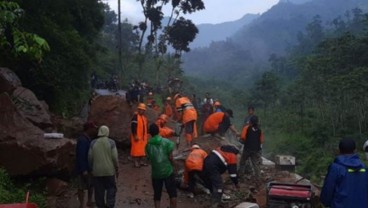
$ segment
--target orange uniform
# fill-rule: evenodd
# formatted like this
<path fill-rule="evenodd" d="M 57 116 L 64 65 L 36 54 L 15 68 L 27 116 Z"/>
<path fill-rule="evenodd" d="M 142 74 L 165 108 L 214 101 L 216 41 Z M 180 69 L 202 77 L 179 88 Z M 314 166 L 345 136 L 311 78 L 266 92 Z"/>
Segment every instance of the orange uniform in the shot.
<path fill-rule="evenodd" d="M 164 112 L 163 113 L 167 115 L 167 116 L 171 118 L 173 115 L 173 111 L 172 107 L 170 103 L 166 103 L 164 107 Z"/>
<path fill-rule="evenodd" d="M 220 124 L 223 120 L 225 113 L 221 112 L 216 112 L 210 115 L 209 116 L 204 123 L 203 128 L 204 132 L 209 133 L 213 133 L 217 132 L 218 129 Z"/>
<path fill-rule="evenodd" d="M 136 157 L 141 157 L 145 156 L 145 147 L 147 143 L 148 139 L 148 134 L 147 129 L 148 129 L 147 125 L 148 125 L 146 116 L 144 115 L 139 115 L 137 112 L 133 117 L 131 121 L 131 133 L 130 137 L 131 143 L 131 156 Z M 135 140 L 135 136 L 137 136 L 138 140 Z"/>
<path fill-rule="evenodd" d="M 249 129 L 250 125 L 249 125 L 245 125 L 242 130 L 240 138 L 241 138 L 242 142 L 245 142 L 247 138 L 248 127 Z M 264 142 L 264 135 L 262 131 L 261 131 L 259 139 L 260 144 L 263 144 Z"/>
<path fill-rule="evenodd" d="M 173 130 L 170 128 L 166 126 L 165 127 L 166 120 L 165 122 L 162 118 L 158 118 L 155 123 L 159 128 L 159 134 L 160 136 L 165 138 L 169 138 L 174 136 L 174 130 Z"/>
<path fill-rule="evenodd" d="M 190 170 L 195 170 L 202 171 L 203 167 L 203 163 L 205 158 L 207 157 L 207 153 L 204 150 L 200 149 L 193 149 L 189 155 L 188 156 L 185 162 L 185 166 L 187 170 L 192 171 Z"/>
<path fill-rule="evenodd" d="M 203 167 L 204 160 L 207 156 L 208 154 L 203 150 L 199 148 L 194 148 L 188 156 L 185 162 L 184 179 L 184 183 L 187 184 L 188 184 L 189 180 L 189 175 L 187 174 L 191 171 L 202 171 Z"/>
<path fill-rule="evenodd" d="M 196 121 L 197 119 L 197 113 L 194 107 L 189 98 L 185 97 L 182 97 L 175 100 L 175 106 L 178 112 L 182 112 L 182 118 L 179 119 L 184 123 L 184 124 L 190 121 Z"/>

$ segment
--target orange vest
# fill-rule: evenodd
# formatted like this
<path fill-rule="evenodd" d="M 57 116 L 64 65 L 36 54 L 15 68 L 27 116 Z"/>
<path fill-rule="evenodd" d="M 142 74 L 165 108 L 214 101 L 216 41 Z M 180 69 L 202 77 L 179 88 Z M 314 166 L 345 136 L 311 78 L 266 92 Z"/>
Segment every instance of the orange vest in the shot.
<path fill-rule="evenodd" d="M 190 121 L 196 121 L 197 119 L 197 113 L 193 105 L 190 100 L 186 97 L 183 97 L 176 99 L 175 106 L 178 112 L 182 112 L 182 118 L 178 118 L 184 123 L 186 123 Z"/>
<path fill-rule="evenodd" d="M 136 114 L 137 118 L 137 130 L 136 134 L 138 138 L 138 141 L 135 140 L 134 137 L 135 136 L 133 132 L 132 132 L 130 136 L 131 142 L 131 156 L 136 157 L 140 157 L 145 156 L 145 147 L 147 143 L 148 139 L 148 134 L 147 130 L 148 128 L 147 124 L 147 119 L 145 115 L 142 115 Z"/>
<path fill-rule="evenodd" d="M 173 114 L 172 105 L 171 107 L 170 103 L 166 103 L 164 109 L 164 114 L 165 114 L 169 117 L 171 118 Z"/>
<path fill-rule="evenodd" d="M 162 119 L 158 118 L 155 123 L 159 128 L 159 134 L 160 136 L 165 138 L 169 138 L 174 136 L 174 130 L 173 130 L 170 128 L 166 126 L 164 126 L 164 121 Z"/>
<path fill-rule="evenodd" d="M 207 133 L 213 133 L 217 131 L 220 123 L 221 123 L 225 114 L 222 112 L 216 112 L 210 115 L 209 116 L 204 123 L 203 128 L 203 130 Z"/>
<path fill-rule="evenodd" d="M 233 153 L 229 152 L 222 151 L 220 147 L 216 149 L 217 152 L 221 154 L 221 155 L 224 159 L 227 164 L 230 165 L 236 165 L 237 163 L 237 155 Z"/>
<path fill-rule="evenodd" d="M 205 158 L 207 157 L 207 153 L 204 150 L 200 149 L 193 149 L 189 155 L 188 156 L 185 162 L 185 166 L 188 171 L 196 170 L 201 171 L 202 171 L 203 167 L 203 163 Z"/>
<path fill-rule="evenodd" d="M 248 124 L 244 126 L 241 133 L 240 139 L 244 142 L 246 141 L 246 137 L 249 126 L 250 128 L 249 124 Z M 261 132 L 260 139 L 260 144 L 263 144 L 264 142 L 264 136 L 263 132 Z"/>

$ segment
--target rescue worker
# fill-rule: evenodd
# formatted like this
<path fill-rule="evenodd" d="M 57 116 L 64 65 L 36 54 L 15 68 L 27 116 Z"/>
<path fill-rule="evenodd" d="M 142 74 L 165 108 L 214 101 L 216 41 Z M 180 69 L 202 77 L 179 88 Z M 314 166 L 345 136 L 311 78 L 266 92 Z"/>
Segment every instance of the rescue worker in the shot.
<path fill-rule="evenodd" d="M 232 124 L 229 117 L 233 117 L 233 111 L 230 109 L 228 109 L 224 112 L 216 112 L 210 115 L 206 120 L 203 127 L 205 132 L 208 133 L 215 135 L 213 134 L 219 134 L 222 138 L 229 128 L 234 134 L 239 135 L 238 131 L 235 128 Z"/>
<path fill-rule="evenodd" d="M 193 198 L 194 196 L 194 192 L 196 184 L 196 177 L 201 178 L 201 176 L 203 168 L 203 164 L 204 160 L 207 156 L 207 154 L 203 149 L 202 150 L 198 144 L 193 144 L 195 145 L 192 145 L 190 154 L 188 156 L 185 161 L 184 179 L 184 183 L 188 185 L 188 191 L 190 192 L 187 197 Z"/>
<path fill-rule="evenodd" d="M 255 110 L 253 106 L 248 106 L 247 113 L 249 114 L 245 117 L 244 121 L 244 125 L 248 125 L 251 117 L 255 116 Z"/>
<path fill-rule="evenodd" d="M 226 110 L 224 108 L 219 101 L 215 101 L 213 105 L 214 107 L 214 112 L 223 112 Z"/>
<path fill-rule="evenodd" d="M 164 105 L 163 113 L 167 115 L 169 118 L 172 118 L 173 114 L 173 111 L 171 103 L 171 97 L 167 97 Z"/>
<path fill-rule="evenodd" d="M 201 110 L 201 115 L 200 113 L 201 119 L 201 134 L 203 135 L 205 134 L 204 129 L 204 123 L 207 119 L 209 116 L 210 115 L 213 113 L 213 109 L 209 99 L 207 99 L 205 103 L 202 105 Z"/>
<path fill-rule="evenodd" d="M 210 98 L 210 96 L 209 92 L 206 92 L 205 97 L 203 100 L 203 103 L 207 103 L 208 101 L 212 106 L 214 103 L 212 98 Z"/>
<path fill-rule="evenodd" d="M 235 146 L 229 145 L 224 145 L 214 150 L 206 157 L 204 161 L 203 172 L 203 178 L 202 178 L 205 183 L 206 187 L 210 190 L 211 194 L 211 201 L 212 207 L 217 207 L 221 201 L 223 194 L 224 184 L 221 175 L 227 170 L 233 183 L 234 183 L 236 189 L 239 189 L 238 179 L 237 172 L 237 155 L 239 151 Z"/>
<path fill-rule="evenodd" d="M 329 167 L 327 175 L 326 175 L 320 197 L 322 204 L 327 207 L 336 208 L 364 208 L 368 207 L 368 171 L 364 163 L 360 160 L 359 155 L 355 153 L 356 145 L 354 140 L 350 138 L 342 138 L 339 143 L 339 147 L 340 155 L 336 157 L 333 163 Z"/>
<path fill-rule="evenodd" d="M 156 119 L 155 123 L 159 128 L 159 134 L 161 137 L 168 138 L 175 136 L 175 133 L 173 129 L 169 128 L 166 124 L 167 123 L 169 118 L 168 117 L 166 114 L 162 114 Z"/>
<path fill-rule="evenodd" d="M 260 166 L 262 162 L 261 152 L 262 148 L 262 144 L 264 143 L 264 136 L 262 131 L 258 126 L 258 117 L 254 116 L 250 118 L 249 125 L 244 126 L 243 130 L 242 131 L 240 141 L 244 146 L 240 162 L 239 174 L 244 175 L 247 168 L 246 167 L 246 162 L 249 158 L 250 159 L 253 170 L 253 175 L 257 180 L 260 176 Z"/>
<path fill-rule="evenodd" d="M 197 119 L 197 112 L 191 102 L 189 98 L 182 96 L 178 93 L 174 96 L 176 110 L 179 114 L 179 118 L 178 121 L 182 123 L 184 128 L 185 136 L 187 143 L 187 144 L 190 148 L 193 138 L 197 137 L 196 121 Z"/>
<path fill-rule="evenodd" d="M 153 93 L 151 92 L 149 92 L 146 100 L 146 103 L 149 108 L 150 108 L 154 107 L 152 106 L 152 102 L 154 101 Z"/>
<path fill-rule="evenodd" d="M 131 142 L 131 156 L 134 162 L 134 167 L 138 168 L 141 166 L 147 166 L 147 164 L 142 160 L 145 156 L 145 147 L 147 143 L 148 139 L 148 131 L 147 133 L 148 126 L 147 119 L 145 115 L 146 107 L 147 106 L 143 103 L 139 103 L 141 104 L 138 104 L 137 111 L 133 117 L 131 121 L 131 134 L 130 138 Z"/>

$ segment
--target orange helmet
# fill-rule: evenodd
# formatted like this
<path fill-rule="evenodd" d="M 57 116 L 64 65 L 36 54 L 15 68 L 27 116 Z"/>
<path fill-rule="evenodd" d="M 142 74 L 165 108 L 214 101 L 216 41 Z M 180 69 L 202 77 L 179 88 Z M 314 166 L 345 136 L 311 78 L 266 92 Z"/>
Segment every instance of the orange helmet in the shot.
<path fill-rule="evenodd" d="M 146 105 L 143 103 L 139 103 L 137 109 L 144 110 L 145 112 L 146 108 Z"/>
<path fill-rule="evenodd" d="M 162 114 L 158 117 L 161 119 L 166 122 L 168 121 L 168 116 L 166 114 Z"/>
<path fill-rule="evenodd" d="M 221 106 L 221 103 L 219 101 L 215 101 L 214 106 Z"/>

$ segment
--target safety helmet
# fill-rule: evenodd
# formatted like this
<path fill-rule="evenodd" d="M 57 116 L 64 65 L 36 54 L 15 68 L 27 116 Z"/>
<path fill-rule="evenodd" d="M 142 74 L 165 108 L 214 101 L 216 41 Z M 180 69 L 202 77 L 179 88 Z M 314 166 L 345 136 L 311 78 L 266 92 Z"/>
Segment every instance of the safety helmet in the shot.
<path fill-rule="evenodd" d="M 197 144 L 193 144 L 195 145 L 192 145 L 191 149 L 200 149 L 200 146 Z"/>
<path fill-rule="evenodd" d="M 221 106 L 221 103 L 219 101 L 215 101 L 214 106 Z"/>
<path fill-rule="evenodd" d="M 147 94 L 150 96 L 154 95 L 153 94 L 151 91 Z"/>
<path fill-rule="evenodd" d="M 167 97 L 166 99 L 167 101 L 171 101 L 171 97 Z"/>
<path fill-rule="evenodd" d="M 172 98 L 175 100 L 180 97 L 180 93 L 179 93 L 175 94 L 176 95 Z"/>
<path fill-rule="evenodd" d="M 139 103 L 137 109 L 144 110 L 145 112 L 146 108 L 146 105 L 143 103 Z"/>
<path fill-rule="evenodd" d="M 168 121 L 168 116 L 166 114 L 162 114 L 158 117 L 161 119 L 166 122 Z"/>

